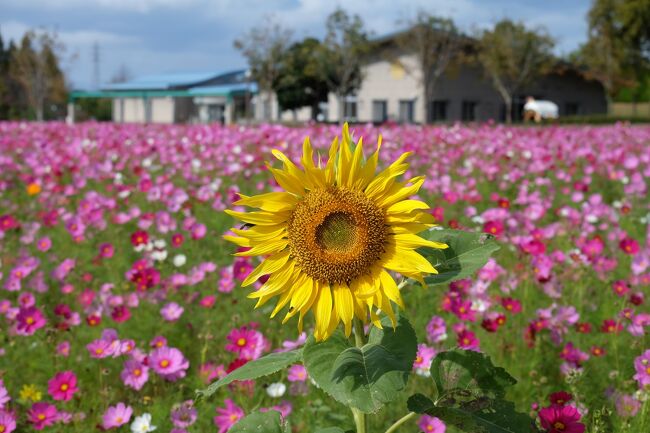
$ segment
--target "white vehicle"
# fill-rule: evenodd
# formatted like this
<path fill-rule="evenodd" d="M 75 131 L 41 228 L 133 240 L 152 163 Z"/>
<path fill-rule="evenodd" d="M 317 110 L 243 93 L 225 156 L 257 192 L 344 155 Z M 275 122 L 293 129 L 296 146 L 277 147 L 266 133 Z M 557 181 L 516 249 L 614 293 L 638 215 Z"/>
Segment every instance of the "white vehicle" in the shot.
<path fill-rule="evenodd" d="M 530 96 L 524 106 L 524 120 L 533 120 L 538 123 L 546 119 L 557 119 L 559 116 L 559 110 L 557 104 L 551 101 L 543 100 L 536 100 Z"/>

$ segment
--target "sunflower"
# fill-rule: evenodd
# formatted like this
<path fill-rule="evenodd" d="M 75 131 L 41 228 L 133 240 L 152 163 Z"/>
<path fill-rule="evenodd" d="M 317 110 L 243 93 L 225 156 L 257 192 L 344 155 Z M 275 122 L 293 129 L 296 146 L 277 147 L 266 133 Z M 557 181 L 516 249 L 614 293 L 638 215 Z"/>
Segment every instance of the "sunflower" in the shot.
<path fill-rule="evenodd" d="M 242 286 L 248 286 L 264 275 L 270 275 L 260 289 L 250 294 L 249 298 L 257 299 L 256 309 L 274 297 L 280 297 L 270 317 L 289 305 L 283 324 L 298 313 L 298 329 L 302 331 L 304 315 L 311 310 L 315 317 L 314 337 L 319 341 L 328 338 L 342 321 L 346 335 L 350 335 L 353 317 L 381 326 L 378 312 L 386 313 L 395 326 L 395 315 L 392 304 L 404 308 L 399 288 L 389 270 L 423 283 L 423 274 L 437 273 L 433 266 L 415 250 L 422 247 L 447 248 L 444 244 L 423 239 L 416 234 L 434 225 L 434 218 L 423 210 L 429 207 L 421 201 L 408 199 L 419 191 L 425 177 L 415 177 L 402 182 L 397 179 L 410 167 L 406 162 L 410 153 L 405 153 L 376 176 L 381 140 L 380 136 L 376 151 L 365 159 L 361 138 L 355 148 L 345 123 L 340 147 L 338 137 L 332 142 L 327 163 L 314 162 L 314 152 L 307 137 L 304 142 L 300 168 L 282 153 L 274 149 L 273 154 L 283 164 L 281 169 L 267 166 L 277 182 L 285 191 L 242 197 L 234 204 L 260 209 L 252 212 L 225 211 L 246 224 L 239 229 L 233 227 L 234 236 L 226 235 L 225 239 L 248 249 L 235 254 L 238 256 L 265 256 L 264 260 L 243 281 Z"/>

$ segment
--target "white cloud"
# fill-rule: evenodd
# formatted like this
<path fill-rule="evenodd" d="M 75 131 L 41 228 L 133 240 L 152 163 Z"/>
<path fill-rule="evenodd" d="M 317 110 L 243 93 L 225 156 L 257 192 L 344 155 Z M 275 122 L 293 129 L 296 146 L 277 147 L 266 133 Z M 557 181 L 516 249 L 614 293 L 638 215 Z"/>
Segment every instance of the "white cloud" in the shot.
<path fill-rule="evenodd" d="M 202 3 L 210 2 L 207 0 L 21 0 L 19 4 L 11 0 L 0 0 L 0 5 L 11 2 L 11 6 L 26 9 L 42 8 L 56 10 L 78 8 L 92 8 L 96 7 L 121 11 L 147 13 L 160 8 L 177 9 L 182 9 Z"/>

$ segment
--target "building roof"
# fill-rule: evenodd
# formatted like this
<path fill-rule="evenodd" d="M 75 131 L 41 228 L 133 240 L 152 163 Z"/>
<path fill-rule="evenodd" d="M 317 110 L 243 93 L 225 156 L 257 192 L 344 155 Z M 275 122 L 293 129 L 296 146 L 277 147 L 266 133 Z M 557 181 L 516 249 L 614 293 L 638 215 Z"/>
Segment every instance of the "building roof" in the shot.
<path fill-rule="evenodd" d="M 103 85 L 101 89 L 107 91 L 138 90 L 164 90 L 190 88 L 204 84 L 223 84 L 240 83 L 246 81 L 246 70 L 231 71 L 218 73 L 212 72 L 182 73 L 176 73 L 160 74 L 138 77 L 130 81 L 119 83 L 111 83 Z"/>
<path fill-rule="evenodd" d="M 158 97 L 225 96 L 229 97 L 234 94 L 247 92 L 254 93 L 258 91 L 257 83 L 250 80 L 250 76 L 245 69 L 237 70 L 219 73 L 211 72 L 163 74 L 144 76 L 122 83 L 112 83 L 103 85 L 99 91 L 72 91 L 69 96 L 71 100 L 82 98 Z"/>

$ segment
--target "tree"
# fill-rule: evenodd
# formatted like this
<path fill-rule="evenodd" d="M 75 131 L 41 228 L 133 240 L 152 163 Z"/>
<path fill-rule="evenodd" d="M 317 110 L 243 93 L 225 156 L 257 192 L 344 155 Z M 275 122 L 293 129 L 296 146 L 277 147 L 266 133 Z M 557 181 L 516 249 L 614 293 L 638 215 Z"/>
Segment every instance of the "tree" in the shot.
<path fill-rule="evenodd" d="M 312 119 L 316 119 L 319 103 L 327 101 L 328 85 L 321 72 L 317 53 L 322 49 L 320 41 L 314 38 L 306 38 L 302 41 L 295 43 L 288 49 L 281 63 L 280 73 L 273 87 L 277 94 L 279 105 L 285 110 L 294 110 L 307 106 L 312 108 Z"/>
<path fill-rule="evenodd" d="M 572 57 L 572 60 L 587 67 L 587 73 L 602 83 L 606 91 L 608 105 L 624 86 L 635 102 L 644 90 L 644 84 L 648 74 L 648 66 L 650 62 L 650 0 L 594 0 L 588 15 L 588 39 Z"/>
<path fill-rule="evenodd" d="M 407 22 L 409 30 L 397 37 L 397 43 L 404 52 L 415 52 L 420 72 L 420 84 L 424 90 L 424 107 L 426 120 L 432 119 L 431 106 L 430 102 L 434 99 L 437 81 L 461 52 L 461 36 L 453 21 L 453 20 L 432 15 L 425 11 L 420 10 L 414 19 Z"/>
<path fill-rule="evenodd" d="M 259 90 L 264 96 L 264 103 L 266 108 L 271 102 L 271 93 L 280 73 L 282 59 L 292 39 L 292 31 L 284 28 L 271 17 L 267 17 L 263 25 L 255 27 L 234 42 L 234 47 L 242 52 L 248 62 L 252 77 L 257 83 Z M 270 110 L 265 108 L 263 112 L 264 120 L 270 120 Z"/>
<path fill-rule="evenodd" d="M 588 15 L 589 30 L 587 42 L 581 45 L 577 52 L 573 53 L 571 57 L 572 61 L 587 67 L 587 74 L 600 82 L 604 87 L 608 107 L 610 106 L 613 95 L 617 92 L 621 84 L 625 82 L 626 47 L 619 33 L 614 7 L 618 0 L 596 0 L 593 5 Z"/>
<path fill-rule="evenodd" d="M 319 54 L 319 61 L 324 80 L 327 82 L 330 91 L 337 95 L 339 110 L 339 121 L 343 121 L 344 98 L 348 95 L 352 94 L 360 87 L 363 77 L 361 68 L 364 55 L 369 51 L 368 37 L 361 19 L 358 15 L 350 16 L 343 10 L 338 7 L 326 20 L 326 36 Z"/>
<path fill-rule="evenodd" d="M 56 35 L 45 31 L 28 31 L 23 37 L 19 48 L 13 52 L 10 62 L 10 75 L 21 85 L 29 105 L 34 112 L 38 121 L 44 120 L 44 111 L 46 103 L 59 104 L 65 103 L 67 91 L 64 77 L 59 65 L 60 54 L 63 49 Z"/>
<path fill-rule="evenodd" d="M 554 42 L 544 29 L 529 30 L 521 23 L 516 23 L 507 19 L 498 22 L 492 30 L 484 31 L 480 39 L 478 58 L 504 102 L 506 110 L 506 123 L 512 123 L 512 102 L 513 96 L 516 92 L 539 76 L 546 72 L 551 65 Z"/>

